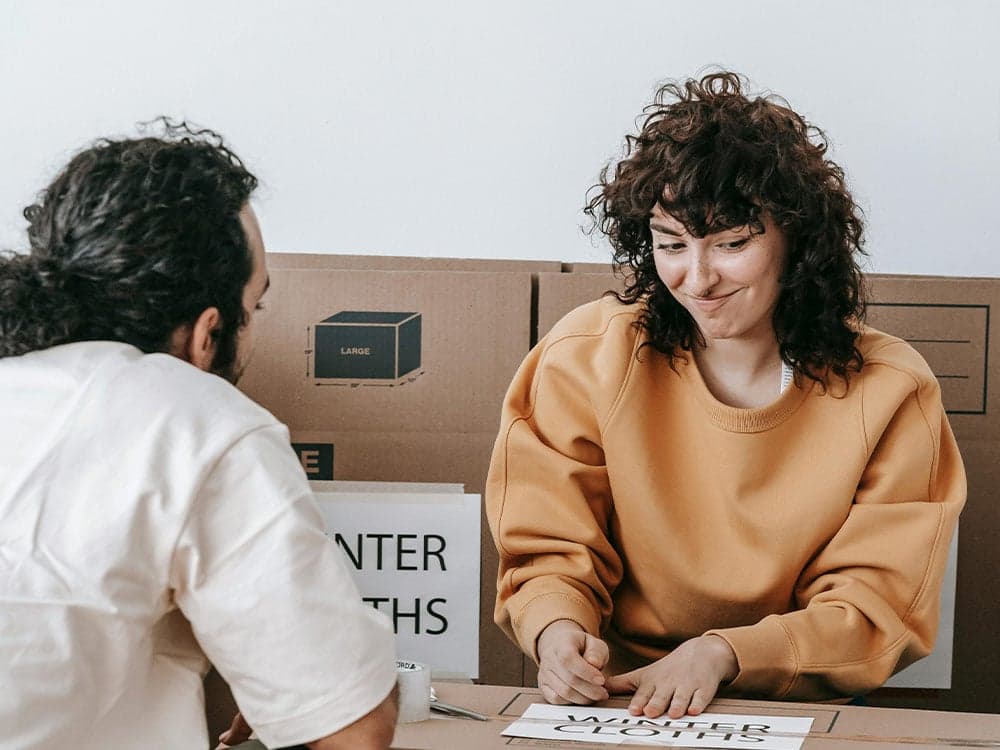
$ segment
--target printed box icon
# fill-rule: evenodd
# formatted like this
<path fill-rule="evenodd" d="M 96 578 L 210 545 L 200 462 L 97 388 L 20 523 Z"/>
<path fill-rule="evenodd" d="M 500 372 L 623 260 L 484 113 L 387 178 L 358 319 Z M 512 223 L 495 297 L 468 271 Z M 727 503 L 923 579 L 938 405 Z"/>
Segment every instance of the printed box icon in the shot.
<path fill-rule="evenodd" d="M 421 314 L 412 312 L 342 311 L 325 319 L 316 325 L 314 347 L 315 357 L 314 376 L 319 379 L 383 380 L 396 380 L 421 367 Z"/>

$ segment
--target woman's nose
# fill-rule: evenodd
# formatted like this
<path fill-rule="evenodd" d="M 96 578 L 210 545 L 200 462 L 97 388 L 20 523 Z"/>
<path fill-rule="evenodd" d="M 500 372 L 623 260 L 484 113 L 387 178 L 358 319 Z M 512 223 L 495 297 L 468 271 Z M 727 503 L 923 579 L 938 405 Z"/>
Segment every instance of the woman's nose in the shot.
<path fill-rule="evenodd" d="M 718 280 L 718 275 L 708 256 L 702 253 L 691 253 L 691 265 L 688 270 L 688 285 L 691 293 L 697 296 L 707 296 Z"/>

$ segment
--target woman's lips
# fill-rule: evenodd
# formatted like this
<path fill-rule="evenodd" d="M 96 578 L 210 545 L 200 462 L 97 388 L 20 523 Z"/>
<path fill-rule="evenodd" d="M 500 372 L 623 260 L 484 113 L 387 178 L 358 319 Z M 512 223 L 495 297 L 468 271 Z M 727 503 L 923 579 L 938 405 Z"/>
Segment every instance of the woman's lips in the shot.
<path fill-rule="evenodd" d="M 719 295 L 707 298 L 701 297 L 689 297 L 692 303 L 700 310 L 706 312 L 712 312 L 718 309 L 735 294 L 738 290 L 724 295 Z"/>

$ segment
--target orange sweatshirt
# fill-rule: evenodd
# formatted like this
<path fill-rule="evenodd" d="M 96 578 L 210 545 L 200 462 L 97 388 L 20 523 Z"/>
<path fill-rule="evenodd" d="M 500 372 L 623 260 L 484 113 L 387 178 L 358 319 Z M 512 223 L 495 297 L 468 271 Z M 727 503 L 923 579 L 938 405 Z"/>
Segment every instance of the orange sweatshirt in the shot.
<path fill-rule="evenodd" d="M 941 586 L 949 543 L 967 492 L 964 469 L 942 405 L 938 383 L 920 355 L 902 340 L 865 328 L 858 344 L 866 363 L 846 387 L 838 379 L 826 393 L 810 381 L 788 387 L 771 405 L 758 409 L 732 408 L 717 401 L 707 389 L 690 354 L 672 369 L 666 357 L 649 347 L 637 351 L 645 336 L 632 327 L 639 309 L 607 297 L 571 312 L 533 349 L 519 369 L 506 396 L 486 490 L 487 513 L 500 556 L 496 622 L 533 657 L 537 636 L 549 623 L 566 617 L 594 635 L 613 634 L 630 659 L 657 660 L 687 639 L 711 632 L 729 641 L 741 668 L 729 691 L 772 698 L 818 699 L 863 693 L 880 685 L 895 671 L 930 652 L 935 639 Z"/>

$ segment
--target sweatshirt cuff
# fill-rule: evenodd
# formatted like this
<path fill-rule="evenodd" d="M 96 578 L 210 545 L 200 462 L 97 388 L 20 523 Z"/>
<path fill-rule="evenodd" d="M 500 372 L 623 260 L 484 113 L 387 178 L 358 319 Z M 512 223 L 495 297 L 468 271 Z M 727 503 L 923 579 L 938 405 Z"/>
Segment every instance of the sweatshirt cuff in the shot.
<path fill-rule="evenodd" d="M 742 694 L 755 695 L 766 695 L 772 698 L 780 698 L 790 690 L 799 670 L 794 645 L 779 616 L 771 615 L 754 625 L 706 631 L 705 635 L 715 635 L 727 641 L 735 653 L 739 667 L 737 677 L 728 685 L 728 689 Z"/>
<path fill-rule="evenodd" d="M 533 597 L 522 606 L 517 616 L 512 619 L 512 629 L 523 651 L 528 654 L 538 663 L 537 646 L 537 638 L 547 626 L 557 620 L 565 619 L 573 621 L 580 625 L 588 634 L 599 637 L 600 633 L 600 618 L 585 599 L 560 592 L 551 592 Z"/>

